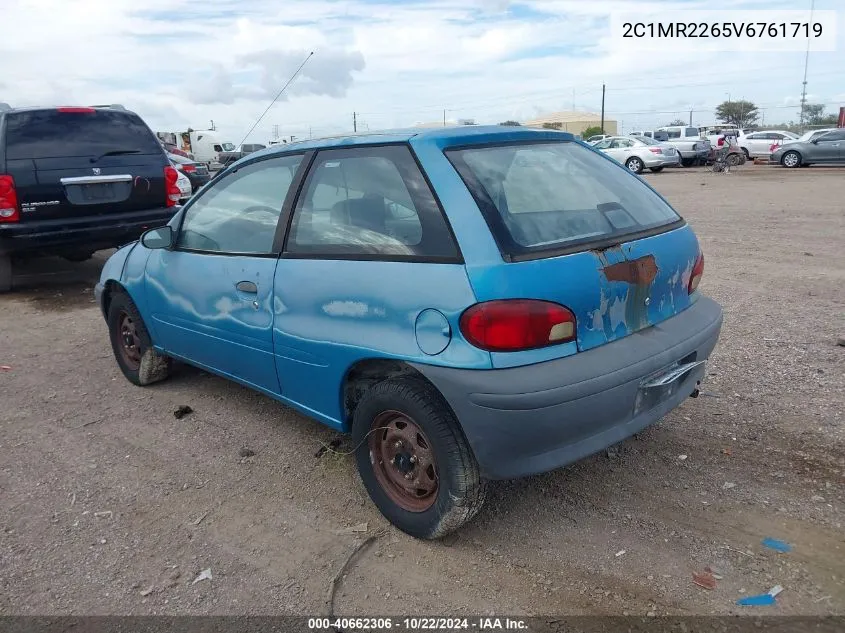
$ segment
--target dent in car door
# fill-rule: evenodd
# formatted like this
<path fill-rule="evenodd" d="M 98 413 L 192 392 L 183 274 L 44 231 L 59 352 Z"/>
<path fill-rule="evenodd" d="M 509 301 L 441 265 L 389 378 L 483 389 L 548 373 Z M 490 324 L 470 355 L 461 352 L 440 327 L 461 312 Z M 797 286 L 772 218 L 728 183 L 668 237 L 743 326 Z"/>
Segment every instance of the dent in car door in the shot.
<path fill-rule="evenodd" d="M 247 164 L 229 173 L 206 190 L 185 209 L 174 250 L 154 250 L 147 265 L 147 295 L 158 343 L 167 353 L 212 370 L 272 394 L 280 393 L 273 354 L 273 281 L 281 242 L 276 234 L 283 205 L 303 159 L 302 155 L 269 158 Z"/>

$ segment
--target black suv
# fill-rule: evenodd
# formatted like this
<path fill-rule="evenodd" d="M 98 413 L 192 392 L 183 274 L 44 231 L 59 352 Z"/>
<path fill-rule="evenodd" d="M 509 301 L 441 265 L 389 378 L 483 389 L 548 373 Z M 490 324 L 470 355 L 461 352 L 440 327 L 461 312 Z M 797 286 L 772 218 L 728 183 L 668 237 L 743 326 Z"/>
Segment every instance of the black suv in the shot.
<path fill-rule="evenodd" d="M 13 109 L 0 103 L 0 293 L 11 289 L 11 267 L 13 257 L 24 255 L 59 255 L 73 261 L 87 260 L 97 250 L 115 247 L 137 239 L 145 229 L 165 224 L 176 211 L 180 194 L 177 184 L 178 175 L 156 136 L 138 115 L 119 106 L 37 108 Z"/>

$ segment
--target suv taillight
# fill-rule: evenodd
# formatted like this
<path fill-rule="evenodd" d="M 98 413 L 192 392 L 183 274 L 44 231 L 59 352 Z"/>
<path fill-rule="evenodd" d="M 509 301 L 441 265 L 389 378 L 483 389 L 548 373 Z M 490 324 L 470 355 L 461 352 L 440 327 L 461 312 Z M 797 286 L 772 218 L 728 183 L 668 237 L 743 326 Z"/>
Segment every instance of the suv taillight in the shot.
<path fill-rule="evenodd" d="M 13 177 L 9 175 L 0 175 L 0 222 L 16 222 L 20 220 L 20 215 L 16 190 Z"/>
<path fill-rule="evenodd" d="M 690 278 L 688 285 L 688 293 L 691 294 L 697 289 L 703 275 L 704 267 L 704 257 L 702 252 L 696 260 Z"/>
<path fill-rule="evenodd" d="M 178 172 L 173 166 L 166 166 L 164 170 L 166 197 L 166 206 L 170 207 L 178 205 L 179 201 L 182 196 L 181 192 L 177 184 L 178 178 Z"/>
<path fill-rule="evenodd" d="M 470 344 L 481 349 L 498 352 L 509 352 L 539 348 L 571 341 L 576 337 L 576 323 L 574 314 L 567 308 L 555 303 L 537 300 L 514 299 L 484 302 L 472 306 L 463 313 L 460 319 L 461 332 Z"/>

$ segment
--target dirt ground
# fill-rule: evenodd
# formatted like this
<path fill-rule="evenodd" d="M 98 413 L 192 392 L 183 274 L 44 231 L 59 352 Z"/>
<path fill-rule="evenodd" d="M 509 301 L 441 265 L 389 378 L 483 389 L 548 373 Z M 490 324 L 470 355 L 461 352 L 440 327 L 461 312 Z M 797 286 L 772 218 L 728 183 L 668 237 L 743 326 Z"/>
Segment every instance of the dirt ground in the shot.
<path fill-rule="evenodd" d="M 695 227 L 707 259 L 702 290 L 724 305 L 725 325 L 700 398 L 691 399 L 658 424 L 615 448 L 562 470 L 524 480 L 494 484 L 488 503 L 474 523 L 442 542 L 418 542 L 391 528 L 368 500 L 350 457 L 314 454 L 336 434 L 265 397 L 188 367 L 169 381 L 144 390 L 130 385 L 118 371 L 91 291 L 105 254 L 81 266 L 47 260 L 26 265 L 15 292 L 0 298 L 0 366 L 0 432 L 0 614 L 323 614 L 330 581 L 364 534 L 343 530 L 366 522 L 368 532 L 385 531 L 354 560 L 336 592 L 336 614 L 610 614 L 845 614 L 845 348 L 836 345 L 845 332 L 845 170 L 811 168 L 800 170 L 746 166 L 727 176 L 684 168 L 646 177 Z M 779 583 L 784 589 L 774 607 L 738 608 L 737 598 L 765 592 Z M 691 574 L 710 565 L 721 577 L 715 591 L 694 586 Z M 765 536 L 789 541 L 793 551 L 781 554 L 760 545 Z M 181 404 L 195 411 L 178 421 L 172 413 Z M 206 568 L 213 579 L 192 582 Z M 244 446 L 256 454 L 241 458 Z"/>

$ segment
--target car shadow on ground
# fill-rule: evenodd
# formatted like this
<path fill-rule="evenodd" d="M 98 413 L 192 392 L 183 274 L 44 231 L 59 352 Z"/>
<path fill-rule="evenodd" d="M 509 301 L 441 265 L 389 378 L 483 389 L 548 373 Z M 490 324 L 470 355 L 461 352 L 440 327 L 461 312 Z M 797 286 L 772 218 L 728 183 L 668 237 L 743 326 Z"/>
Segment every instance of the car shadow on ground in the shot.
<path fill-rule="evenodd" d="M 8 298 L 36 303 L 41 309 L 61 311 L 90 306 L 94 303 L 93 289 L 99 278 L 103 265 L 113 251 L 97 252 L 91 259 L 83 262 L 71 262 L 58 257 L 52 257 L 17 259 L 13 263 L 12 290 L 3 296 Z"/>

